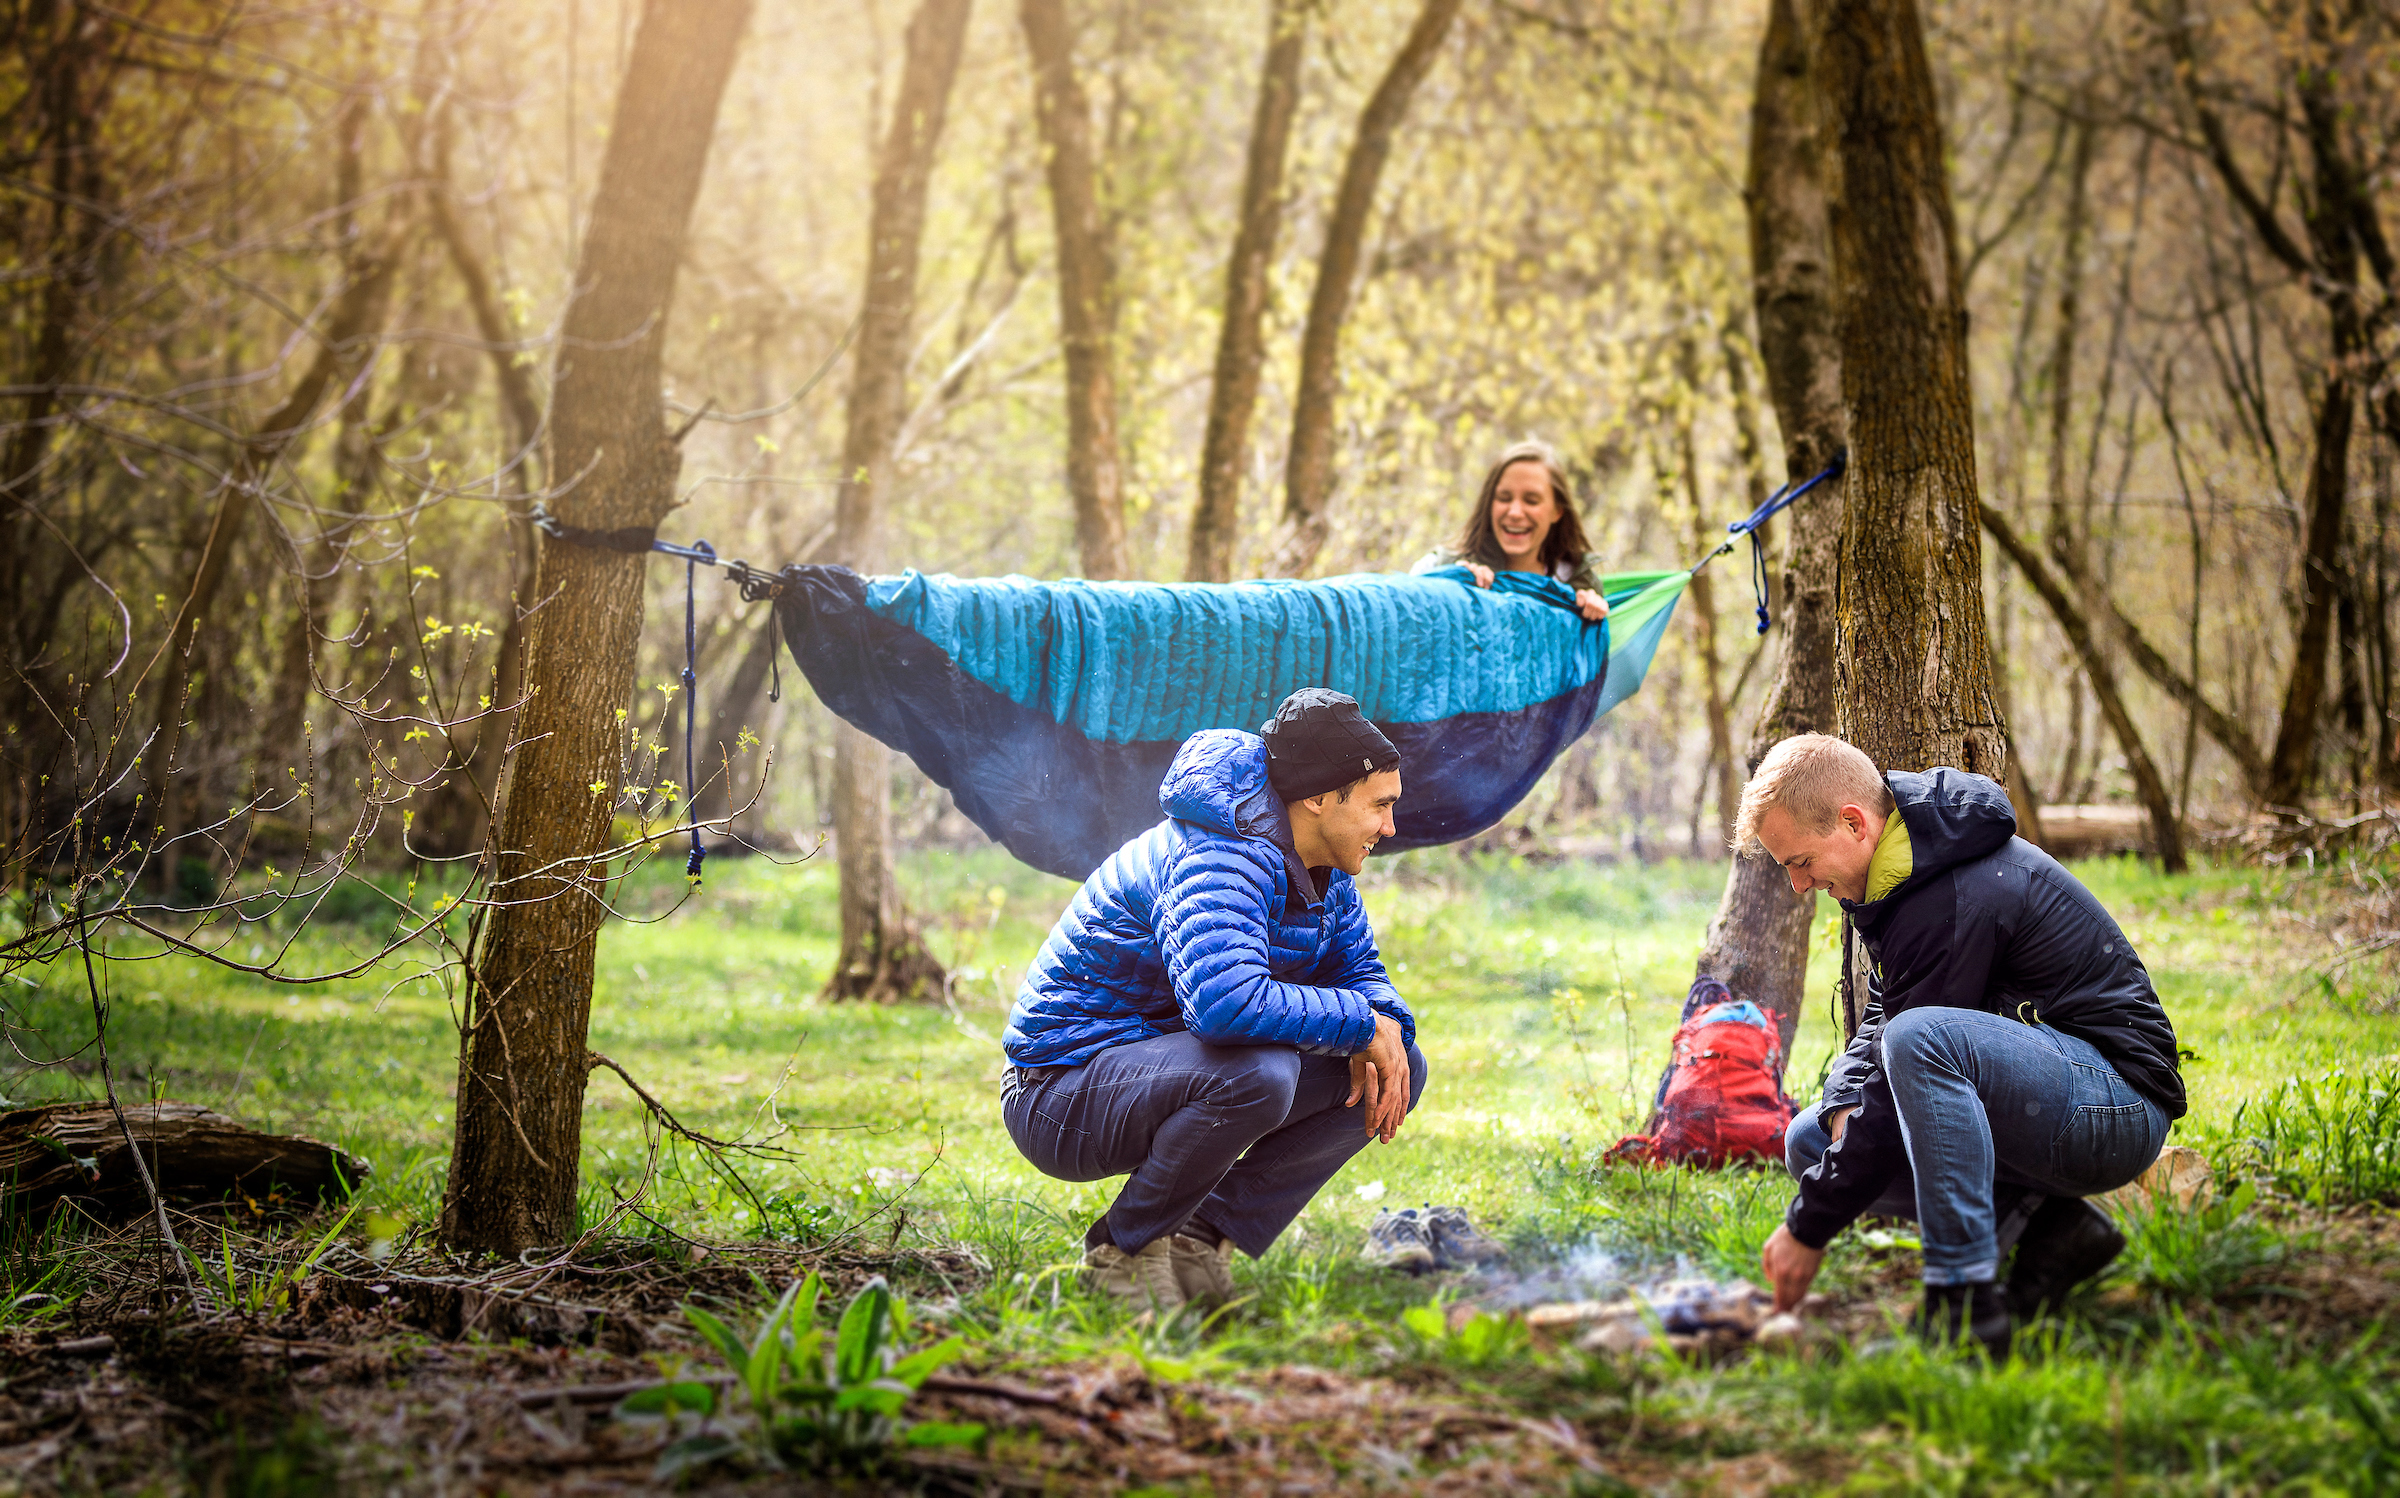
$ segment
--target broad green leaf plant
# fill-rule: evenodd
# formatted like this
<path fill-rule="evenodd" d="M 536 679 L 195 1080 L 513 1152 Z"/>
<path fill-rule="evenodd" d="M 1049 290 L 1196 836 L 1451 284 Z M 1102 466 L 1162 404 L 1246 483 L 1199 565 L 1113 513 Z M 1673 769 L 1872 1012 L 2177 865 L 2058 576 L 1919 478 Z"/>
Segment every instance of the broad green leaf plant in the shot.
<path fill-rule="evenodd" d="M 790 1287 L 747 1339 L 708 1310 L 687 1304 L 685 1314 L 722 1361 L 747 1400 L 747 1417 L 730 1416 L 721 1406 L 718 1380 L 682 1379 L 637 1392 L 616 1407 L 620 1419 L 691 1421 L 696 1427 L 661 1452 L 656 1475 L 665 1480 L 721 1460 L 746 1460 L 771 1470 L 871 1472 L 897 1448 L 975 1445 L 984 1438 L 983 1425 L 905 1420 L 904 1409 L 930 1375 L 965 1351 L 956 1336 L 903 1356 L 896 1345 L 906 1328 L 906 1307 L 880 1276 L 869 1281 L 847 1305 L 829 1344 L 817 1318 L 823 1282 L 814 1272 Z"/>

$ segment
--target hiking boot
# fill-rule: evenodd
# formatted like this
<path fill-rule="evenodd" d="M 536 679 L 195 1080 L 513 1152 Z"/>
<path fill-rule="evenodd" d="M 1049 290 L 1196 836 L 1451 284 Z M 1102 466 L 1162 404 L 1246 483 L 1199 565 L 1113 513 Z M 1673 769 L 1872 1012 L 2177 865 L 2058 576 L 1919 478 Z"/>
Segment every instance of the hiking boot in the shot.
<path fill-rule="evenodd" d="M 2073 1287 L 2101 1273 L 2122 1251 L 2127 1240 L 2103 1211 L 2085 1199 L 2054 1196 L 2034 1213 L 2020 1240 L 2006 1286 L 2006 1298 L 2012 1314 L 2022 1322 L 2057 1310 Z"/>
<path fill-rule="evenodd" d="M 1443 1269 L 1476 1267 L 1505 1260 L 1508 1252 L 1500 1243 L 1478 1229 L 1462 1207 L 1445 1206 L 1422 1209 L 1429 1228 L 1434 1256 Z"/>
<path fill-rule="evenodd" d="M 1999 1287 L 1990 1281 L 1970 1285 L 1924 1286 L 1924 1302 L 1909 1327 L 1923 1341 L 1936 1345 L 1970 1342 L 1982 1348 L 1995 1362 L 2008 1357 L 2013 1334 L 2013 1321 L 2006 1298 Z"/>
<path fill-rule="evenodd" d="M 1146 1245 L 1137 1254 L 1128 1254 L 1111 1241 L 1088 1247 L 1083 1262 L 1086 1283 L 1135 1310 L 1155 1310 L 1162 1319 L 1181 1309 L 1186 1301 L 1174 1268 L 1169 1239 L 1159 1238 Z"/>
<path fill-rule="evenodd" d="M 1429 1271 L 1437 1266 L 1431 1223 L 1421 1208 L 1379 1212 L 1370 1225 L 1363 1257 L 1369 1264 L 1414 1274 Z"/>
<path fill-rule="evenodd" d="M 1211 1246 L 1202 1238 L 1175 1233 L 1166 1240 L 1174 1277 L 1186 1302 L 1212 1310 L 1231 1302 L 1238 1294 L 1229 1269 L 1234 1248 L 1229 1238 Z"/>

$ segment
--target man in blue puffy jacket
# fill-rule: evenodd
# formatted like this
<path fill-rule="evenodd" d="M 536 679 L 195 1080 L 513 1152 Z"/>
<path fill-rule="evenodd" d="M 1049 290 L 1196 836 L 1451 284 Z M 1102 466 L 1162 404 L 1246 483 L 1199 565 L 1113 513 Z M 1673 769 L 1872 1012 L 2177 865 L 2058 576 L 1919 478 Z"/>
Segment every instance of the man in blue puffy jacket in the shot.
<path fill-rule="evenodd" d="M 1048 1176 L 1078 1182 L 1131 1173 L 1112 1205 L 1086 1234 L 1086 1271 L 1114 1297 L 1161 1311 L 1231 1298 L 1230 1252 L 1261 1255 L 1323 1185 L 1371 1138 L 1392 1139 L 1421 1093 L 1426 1072 L 1410 1012 L 1388 979 L 1353 880 L 1376 843 L 1394 832 L 1390 811 L 1401 793 L 1398 752 L 1345 695 L 1315 687 L 1292 694 L 1259 733 L 1203 730 L 1181 746 L 1159 791 L 1165 821 L 1125 845 L 1085 881 L 1026 974 L 1006 1031 L 1003 1118 L 1021 1153 Z"/>

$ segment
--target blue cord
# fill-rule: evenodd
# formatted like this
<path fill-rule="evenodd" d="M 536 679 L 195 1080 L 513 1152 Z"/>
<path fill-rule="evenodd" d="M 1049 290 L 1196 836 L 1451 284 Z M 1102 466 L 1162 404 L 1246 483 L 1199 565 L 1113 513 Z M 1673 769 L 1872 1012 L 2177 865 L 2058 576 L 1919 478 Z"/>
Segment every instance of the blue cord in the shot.
<path fill-rule="evenodd" d="M 684 689 L 686 769 L 685 797 L 691 842 L 686 871 L 688 880 L 696 887 L 702 882 L 702 868 L 706 853 L 698 824 L 696 766 L 694 739 L 697 711 L 696 688 L 696 566 L 703 560 L 715 565 L 713 549 L 705 540 L 683 552 L 687 565 L 686 634 L 686 662 L 680 678 Z"/>
<path fill-rule="evenodd" d="M 1734 537 L 1747 535 L 1751 541 L 1753 554 L 1752 576 L 1756 606 L 1757 632 L 1762 635 L 1770 629 L 1770 603 L 1767 569 L 1759 533 L 1765 522 L 1825 481 L 1839 476 L 1846 470 L 1846 449 L 1836 453 L 1829 466 L 1804 482 L 1780 488 L 1746 518 L 1728 525 L 1728 539 L 1693 565 L 1688 571 L 1696 573 L 1710 561 L 1735 549 Z"/>

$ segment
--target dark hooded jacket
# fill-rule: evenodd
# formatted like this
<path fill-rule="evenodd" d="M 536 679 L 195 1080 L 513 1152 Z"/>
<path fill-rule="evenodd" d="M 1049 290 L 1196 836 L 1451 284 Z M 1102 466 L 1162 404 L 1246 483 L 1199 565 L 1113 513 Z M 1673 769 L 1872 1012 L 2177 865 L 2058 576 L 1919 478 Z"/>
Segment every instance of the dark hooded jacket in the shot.
<path fill-rule="evenodd" d="M 2186 1112 L 2176 1038 L 2146 970 L 2116 922 L 2084 886 L 2047 854 L 2016 836 L 2013 809 L 2001 787 L 1989 779 L 1953 769 L 1885 775 L 1910 839 L 1913 866 L 1908 878 L 1878 901 L 1843 904 L 1873 963 L 1869 1000 L 1858 1033 L 1827 1077 L 1822 1111 L 1856 1106 L 1842 1137 L 1804 1177 L 1786 1219 L 1794 1238 L 1818 1249 L 1865 1210 L 1906 1163 L 1900 1130 L 1883 1063 L 1880 1032 L 1887 1017 L 1928 1005 L 1975 1009 L 2056 1028 L 2092 1044 L 2130 1086 L 2177 1119 Z"/>

